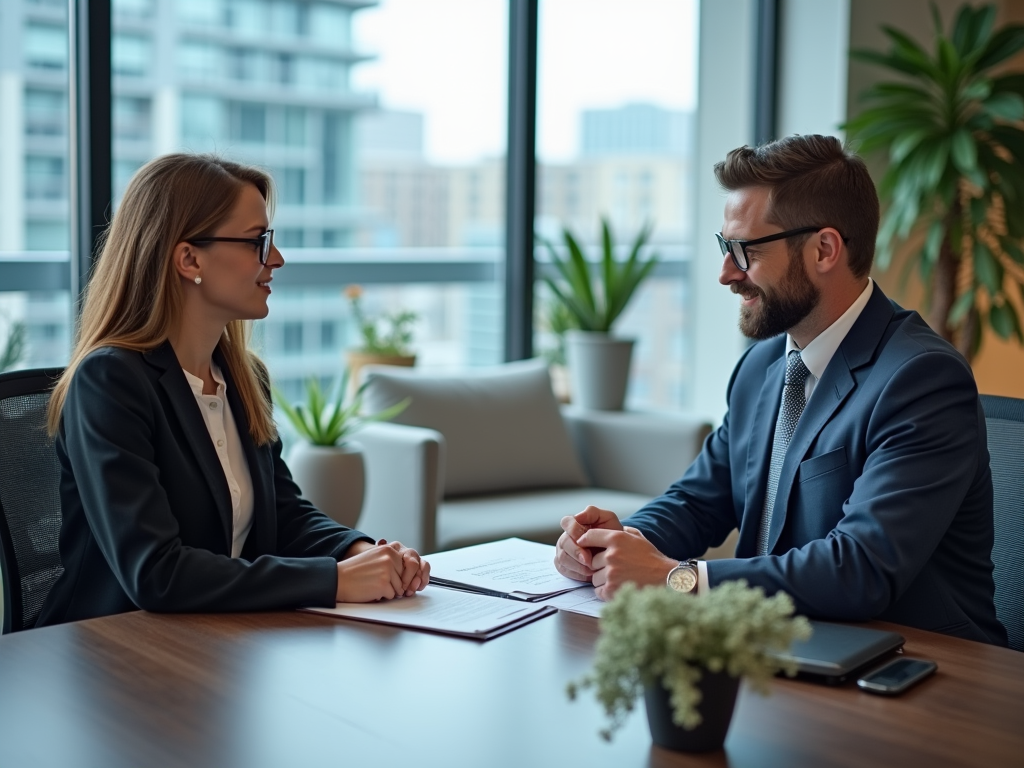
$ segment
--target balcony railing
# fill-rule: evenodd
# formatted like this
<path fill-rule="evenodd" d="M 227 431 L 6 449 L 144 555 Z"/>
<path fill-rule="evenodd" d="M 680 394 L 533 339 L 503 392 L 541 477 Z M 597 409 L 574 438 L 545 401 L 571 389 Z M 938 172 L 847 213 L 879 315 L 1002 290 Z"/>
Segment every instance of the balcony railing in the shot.
<path fill-rule="evenodd" d="M 284 248 L 286 267 L 275 275 L 276 285 L 291 287 L 312 287 L 349 284 L 474 283 L 493 282 L 503 278 L 504 252 L 501 247 L 475 247 L 469 248 L 423 247 L 416 248 Z M 27 251 L 23 252 L 0 252 L 0 291 L 53 291 L 68 290 L 70 283 L 69 255 L 67 251 Z M 661 258 L 653 276 L 664 278 L 685 276 L 691 247 L 680 244 L 655 246 Z M 545 252 L 538 249 L 536 254 L 539 275 L 551 273 Z"/>

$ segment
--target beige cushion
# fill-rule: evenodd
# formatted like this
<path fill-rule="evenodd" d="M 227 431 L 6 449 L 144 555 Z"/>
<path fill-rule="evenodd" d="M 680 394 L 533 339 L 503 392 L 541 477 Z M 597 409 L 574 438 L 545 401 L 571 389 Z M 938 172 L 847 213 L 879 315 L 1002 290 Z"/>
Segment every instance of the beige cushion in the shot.
<path fill-rule="evenodd" d="M 586 476 L 575 453 L 552 390 L 547 366 L 540 360 L 531 360 L 449 376 L 431 375 L 398 368 L 372 367 L 366 370 L 365 408 L 371 414 L 410 397 L 410 406 L 392 421 L 396 423 L 435 429 L 445 437 L 444 497 L 544 488 L 577 487 L 586 484 Z"/>
<path fill-rule="evenodd" d="M 622 519 L 637 511 L 650 500 L 649 496 L 597 488 L 574 488 L 447 500 L 439 507 L 437 526 L 437 547 L 439 551 L 515 536 L 554 545 L 562 531 L 560 523 L 563 516 L 576 514 L 590 505 L 613 511 Z"/>

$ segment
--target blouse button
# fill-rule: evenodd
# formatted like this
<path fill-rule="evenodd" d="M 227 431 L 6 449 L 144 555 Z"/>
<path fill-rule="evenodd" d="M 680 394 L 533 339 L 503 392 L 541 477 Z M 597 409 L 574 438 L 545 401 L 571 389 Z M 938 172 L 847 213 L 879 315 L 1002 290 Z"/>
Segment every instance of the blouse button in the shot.
<path fill-rule="evenodd" d="M 224 443 L 224 440 L 219 440 L 218 439 L 217 444 L 219 447 L 223 447 Z"/>
<path fill-rule="evenodd" d="M 211 401 L 208 406 L 212 409 L 217 409 L 218 405 L 216 401 Z"/>

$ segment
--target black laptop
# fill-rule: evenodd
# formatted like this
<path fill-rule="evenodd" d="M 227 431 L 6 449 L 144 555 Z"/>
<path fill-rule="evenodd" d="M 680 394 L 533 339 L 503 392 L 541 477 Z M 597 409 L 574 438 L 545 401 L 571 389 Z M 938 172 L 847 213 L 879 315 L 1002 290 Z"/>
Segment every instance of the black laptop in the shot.
<path fill-rule="evenodd" d="M 843 683 L 865 668 L 901 648 L 905 641 L 903 636 L 894 632 L 849 625 L 817 621 L 811 621 L 813 632 L 811 638 L 805 641 L 795 641 L 786 653 L 777 655 L 784 658 L 791 658 L 797 662 L 798 676 L 834 685 Z"/>

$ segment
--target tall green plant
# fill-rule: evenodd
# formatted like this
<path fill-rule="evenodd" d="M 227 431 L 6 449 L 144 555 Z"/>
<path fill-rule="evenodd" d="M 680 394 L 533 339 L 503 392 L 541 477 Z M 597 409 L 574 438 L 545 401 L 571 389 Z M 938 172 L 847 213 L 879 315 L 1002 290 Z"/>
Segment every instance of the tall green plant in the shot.
<path fill-rule="evenodd" d="M 895 247 L 913 237 L 923 238 L 923 246 L 911 256 L 903 280 L 916 263 L 926 290 L 929 323 L 969 359 L 978 351 L 986 322 L 1003 339 L 1014 337 L 1024 345 L 1020 318 L 1008 298 L 1007 288 L 1019 291 L 1024 284 L 1024 129 L 1024 73 L 992 74 L 993 68 L 1024 49 L 1024 26 L 1010 24 L 994 30 L 996 6 L 961 7 L 949 34 L 945 35 L 939 13 L 932 4 L 935 38 L 933 55 L 897 29 L 882 27 L 892 44 L 889 52 L 853 51 L 852 56 L 901 76 L 898 82 L 879 82 L 861 95 L 871 106 L 844 126 L 865 152 L 884 150 L 890 162 L 879 189 L 886 207 L 879 233 L 878 265 L 888 268 Z"/>
<path fill-rule="evenodd" d="M 632 244 L 628 258 L 620 263 L 615 260 L 615 248 L 611 228 L 607 218 L 601 217 L 601 260 L 599 265 L 592 266 L 587 260 L 577 238 L 567 226 L 562 233 L 568 257 L 562 257 L 551 242 L 538 235 L 536 239 L 547 248 L 552 263 L 561 278 L 561 282 L 545 276 L 544 280 L 558 300 L 570 311 L 579 330 L 608 333 L 642 281 L 649 275 L 659 260 L 657 254 L 652 254 L 645 260 L 640 259 L 640 252 L 651 235 L 651 225 L 645 225 Z"/>
<path fill-rule="evenodd" d="M 362 397 L 366 384 L 362 385 L 348 404 L 344 402 L 349 380 L 349 372 L 346 368 L 332 398 L 324 391 L 316 377 L 310 377 L 306 383 L 306 403 L 290 404 L 280 390 L 275 387 L 272 394 L 289 421 L 301 437 L 316 446 L 337 446 L 368 423 L 389 420 L 403 411 L 410 404 L 408 398 L 373 415 L 361 415 Z"/>

